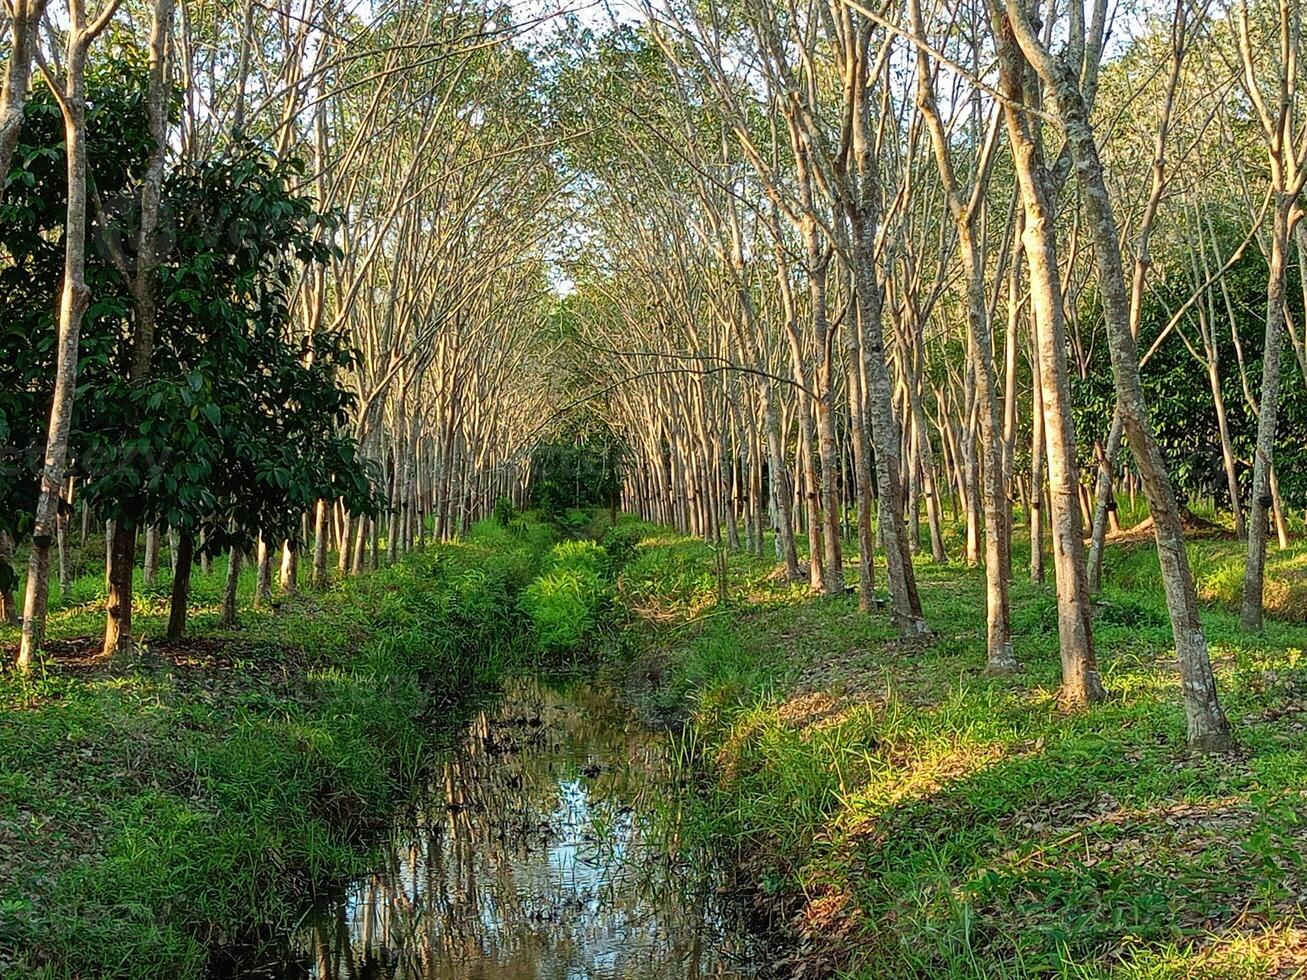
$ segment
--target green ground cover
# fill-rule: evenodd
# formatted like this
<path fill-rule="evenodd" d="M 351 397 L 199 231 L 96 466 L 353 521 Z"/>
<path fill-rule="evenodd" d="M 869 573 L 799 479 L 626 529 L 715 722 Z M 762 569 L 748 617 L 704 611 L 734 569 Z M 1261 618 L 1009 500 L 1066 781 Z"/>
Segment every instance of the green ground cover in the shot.
<path fill-rule="evenodd" d="M 533 659 L 530 620 L 518 597 L 544 565 L 557 532 L 539 523 L 519 521 L 511 528 L 485 523 L 464 543 L 440 545 L 322 592 L 285 599 L 278 611 L 250 612 L 251 572 L 242 579 L 242 626 L 234 631 L 216 626 L 225 566 L 196 576 L 191 636 L 175 646 L 160 642 L 166 619 L 166 594 L 138 588 L 138 627 L 146 652 L 131 663 L 105 663 L 97 657 L 104 585 L 102 570 L 80 576 L 51 619 L 49 654 L 33 675 L 0 674 L 0 975 L 179 977 L 201 972 L 209 945 L 234 941 L 251 922 L 283 929 L 302 913 L 314 887 L 370 867 L 369 831 L 385 821 L 470 702 L 493 686 L 504 671 Z M 14 648 L 18 631 L 0 626 L 0 647 Z"/>
<path fill-rule="evenodd" d="M 846 977 L 1264 977 L 1307 970 L 1307 656 L 1307 628 L 1282 615 L 1256 636 L 1241 632 L 1236 618 L 1242 546 L 1223 539 L 1195 541 L 1191 549 L 1221 690 L 1241 747 L 1232 756 L 1190 758 L 1155 550 L 1147 543 L 1111 545 L 1095 623 L 1097 649 L 1111 698 L 1103 705 L 1071 714 L 1059 710 L 1056 611 L 1052 585 L 1030 584 L 1022 571 L 1013 590 L 1015 645 L 1025 671 L 1011 679 L 984 677 L 984 596 L 981 570 L 918 560 L 923 603 L 936 635 L 928 642 L 902 643 L 881 618 L 858 613 L 855 596 L 820 597 L 772 578 L 773 565 L 738 554 L 728 557 L 728 603 L 720 604 L 713 548 L 659 528 L 630 524 L 644 539 L 620 580 L 619 597 L 636 613 L 632 635 L 647 684 L 645 700 L 655 713 L 688 715 L 694 748 L 713 774 L 703 795 L 689 806 L 689 840 L 732 857 L 740 886 L 756 906 L 784 921 L 795 941 L 794 975 L 814 975 L 837 966 Z M 1284 597 L 1296 595 L 1307 546 L 1272 555 L 1269 576 Z"/>

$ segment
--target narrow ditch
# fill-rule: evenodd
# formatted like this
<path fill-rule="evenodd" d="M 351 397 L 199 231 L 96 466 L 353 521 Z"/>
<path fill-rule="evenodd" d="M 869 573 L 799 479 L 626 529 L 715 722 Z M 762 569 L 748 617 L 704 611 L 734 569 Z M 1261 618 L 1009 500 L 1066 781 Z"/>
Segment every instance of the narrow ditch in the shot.
<path fill-rule="evenodd" d="M 216 957 L 214 975 L 325 980 L 674 980 L 702 977 L 747 978 L 758 976 L 763 954 L 721 894 L 721 879 L 709 869 L 692 866 L 677 845 L 676 794 L 690 791 L 677 769 L 674 736 L 639 723 L 613 688 L 595 679 L 555 684 L 529 677 L 512 681 L 500 698 L 475 715 L 450 753 L 430 774 L 414 805 L 396 818 L 374 870 L 312 904 L 295 932 L 253 951 Z"/>

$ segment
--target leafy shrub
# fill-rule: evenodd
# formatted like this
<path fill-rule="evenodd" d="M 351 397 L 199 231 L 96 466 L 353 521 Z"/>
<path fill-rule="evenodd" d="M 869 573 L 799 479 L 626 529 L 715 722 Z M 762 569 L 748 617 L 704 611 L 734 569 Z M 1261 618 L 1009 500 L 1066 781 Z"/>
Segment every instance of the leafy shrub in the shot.
<path fill-rule="evenodd" d="M 597 571 L 582 567 L 560 567 L 540 576 L 525 589 L 522 599 L 522 608 L 532 620 L 538 645 L 547 653 L 557 653 L 575 649 L 597 622 L 599 613 L 607 599 L 607 590 Z"/>
<path fill-rule="evenodd" d="M 551 549 L 549 557 L 549 566 L 551 570 L 582 570 L 592 572 L 597 576 L 601 574 L 606 564 L 606 555 L 604 549 L 594 542 L 586 540 L 572 540 L 558 543 Z"/>
<path fill-rule="evenodd" d="M 560 517 L 560 524 L 567 533 L 575 535 L 582 533 L 591 525 L 592 515 L 590 511 L 583 509 L 570 509 Z"/>
<path fill-rule="evenodd" d="M 496 502 L 493 512 L 493 517 L 496 523 L 503 527 L 507 528 L 514 517 L 515 510 L 511 501 L 508 497 L 501 496 Z"/>
<path fill-rule="evenodd" d="M 603 538 L 602 545 L 606 560 L 606 570 L 610 576 L 616 576 L 637 554 L 641 540 L 645 537 L 644 527 L 637 524 L 625 524 L 610 528 Z"/>
<path fill-rule="evenodd" d="M 641 550 L 621 573 L 621 587 L 628 599 L 637 604 L 652 602 L 669 607 L 692 607 L 710 599 L 716 592 L 717 584 L 713 569 L 711 548 L 699 540 L 683 539 L 671 544 Z"/>

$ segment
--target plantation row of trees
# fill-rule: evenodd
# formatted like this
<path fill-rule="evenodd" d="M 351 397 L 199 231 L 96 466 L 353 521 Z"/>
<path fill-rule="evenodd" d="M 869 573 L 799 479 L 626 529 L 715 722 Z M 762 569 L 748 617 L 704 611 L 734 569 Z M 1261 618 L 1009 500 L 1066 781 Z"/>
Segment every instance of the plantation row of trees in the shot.
<path fill-rule="evenodd" d="M 1231 741 L 1215 686 L 1183 535 L 1190 501 L 1213 501 L 1228 511 L 1248 550 L 1242 621 L 1260 627 L 1267 533 L 1285 535 L 1289 510 L 1305 506 L 1303 378 L 1280 355 L 1286 334 L 1300 369 L 1307 365 L 1300 289 L 1307 234 L 1299 220 L 1307 140 L 1298 6 L 1240 0 L 1226 7 L 1186 0 L 1122 12 L 1112 4 L 982 0 L 957 4 L 660 0 L 643 5 L 640 19 L 578 42 L 559 68 L 560 100 L 591 125 L 567 152 L 584 174 L 581 243 L 570 257 L 569 331 L 587 385 L 630 450 L 624 494 L 629 509 L 759 555 L 769 527 L 786 574 L 824 593 L 844 591 L 848 524 L 856 528 L 860 601 L 871 610 L 877 575 L 886 583 L 890 615 L 905 637 L 927 633 L 912 564 L 924 536 L 934 561 L 949 560 L 946 508 L 961 511 L 966 562 L 985 565 L 990 671 L 1016 670 L 1008 610 L 1016 506 L 1031 534 L 1030 576 L 1042 581 L 1049 555 L 1056 584 L 1065 703 L 1088 704 L 1106 696 L 1095 657 L 1090 607 L 1119 494 L 1140 492 L 1151 515 L 1180 666 L 1191 745 L 1220 750 Z"/>
<path fill-rule="evenodd" d="M 282 590 L 296 589 L 302 553 L 313 586 L 402 554 L 431 534 L 451 537 L 505 494 L 520 500 L 549 393 L 535 355 L 547 290 L 545 244 L 562 211 L 540 71 L 515 43 L 523 29 L 497 4 L 402 2 L 371 9 L 327 0 L 222 3 L 205 0 L 104 0 L 93 10 L 81 0 L 13 0 L 0 13 L 0 439 L 0 589 L 6 617 L 23 625 L 19 667 L 29 666 L 43 641 L 53 564 L 68 588 L 67 537 L 75 513 L 105 523 L 109 582 L 104 652 L 130 650 L 135 569 L 153 584 L 163 540 L 172 542 L 172 636 L 184 631 L 191 564 L 229 554 L 225 619 L 234 621 L 237 578 L 244 560 L 258 564 L 256 602 L 268 600 L 278 559 Z"/>
<path fill-rule="evenodd" d="M 892 620 L 905 636 L 928 635 L 912 564 L 919 549 L 948 561 L 947 509 L 965 526 L 962 557 L 986 570 L 988 669 L 1016 670 L 1009 620 L 1015 518 L 1029 526 L 1031 577 L 1055 577 L 1066 703 L 1102 699 L 1089 605 L 1120 494 L 1144 497 L 1157 541 L 1194 747 L 1228 745 L 1183 537 L 1190 502 L 1216 502 L 1248 545 L 1242 620 L 1260 626 L 1267 535 L 1283 538 L 1307 495 L 1302 466 L 1307 348 L 1300 199 L 1307 160 L 1297 6 L 1181 0 L 1120 12 L 1108 3 L 809 0 L 650 0 L 587 22 L 479 0 L 364 5 L 298 0 L 8 0 L 0 109 L 0 295 L 3 567 L 24 566 L 22 664 L 41 646 L 51 565 L 74 507 L 105 522 L 111 542 L 105 651 L 129 648 L 134 566 L 152 579 L 163 537 L 175 540 L 174 634 L 182 630 L 191 556 L 229 552 L 229 619 L 242 558 L 256 562 L 259 600 L 267 599 L 278 557 L 282 588 L 295 589 L 302 553 L 315 587 L 461 529 L 501 499 L 613 505 L 619 481 L 629 510 L 761 554 L 770 528 L 784 573 L 828 594 L 844 591 L 847 538 L 857 538 L 859 598 L 870 611 L 881 575 Z M 14 616 L 16 574 L 4 572 L 0 591 Z"/>

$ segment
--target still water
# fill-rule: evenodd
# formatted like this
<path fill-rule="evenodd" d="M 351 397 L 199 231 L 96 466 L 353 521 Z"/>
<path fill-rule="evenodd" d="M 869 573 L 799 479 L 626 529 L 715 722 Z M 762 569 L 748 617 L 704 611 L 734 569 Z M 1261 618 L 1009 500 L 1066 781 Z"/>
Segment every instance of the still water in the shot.
<path fill-rule="evenodd" d="M 279 974 L 331 980 L 674 980 L 756 977 L 757 971 L 750 945 L 718 904 L 712 886 L 678 859 L 670 802 L 676 795 L 669 736 L 638 724 L 603 685 L 577 684 L 560 689 L 526 680 L 513 685 L 495 705 L 476 716 L 414 810 L 395 826 L 381 866 L 312 914 L 291 941 L 295 966 Z"/>

